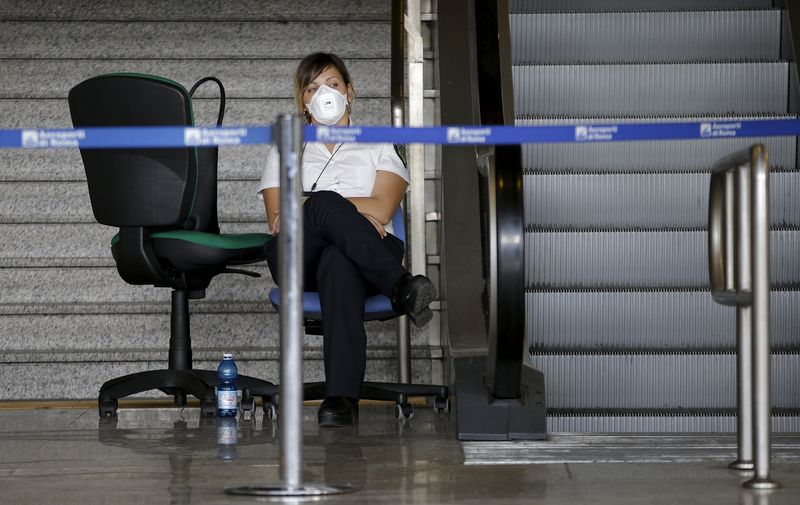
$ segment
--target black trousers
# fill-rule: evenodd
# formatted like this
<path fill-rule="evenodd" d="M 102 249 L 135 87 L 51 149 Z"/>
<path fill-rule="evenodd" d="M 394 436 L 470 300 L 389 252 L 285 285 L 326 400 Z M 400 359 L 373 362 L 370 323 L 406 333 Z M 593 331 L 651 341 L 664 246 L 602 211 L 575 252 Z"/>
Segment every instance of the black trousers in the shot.
<path fill-rule="evenodd" d="M 347 396 L 358 399 L 366 368 L 366 335 L 363 323 L 365 297 L 381 293 L 389 297 L 396 281 L 408 271 L 401 264 L 404 253 L 403 241 L 390 234 L 382 239 L 371 223 L 345 198 L 334 192 L 321 191 L 313 193 L 303 205 L 304 226 L 303 239 L 304 291 L 319 291 L 321 305 L 326 387 L 326 396 Z M 274 239 L 266 243 L 265 252 L 273 280 L 280 286 L 279 274 L 278 240 Z"/>

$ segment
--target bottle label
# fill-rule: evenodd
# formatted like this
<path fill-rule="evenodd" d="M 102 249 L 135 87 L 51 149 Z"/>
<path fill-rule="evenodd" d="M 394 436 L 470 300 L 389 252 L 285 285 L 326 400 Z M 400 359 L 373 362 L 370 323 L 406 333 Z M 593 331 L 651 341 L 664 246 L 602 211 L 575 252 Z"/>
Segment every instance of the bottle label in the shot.
<path fill-rule="evenodd" d="M 237 390 L 217 390 L 217 405 L 219 409 L 237 409 Z"/>

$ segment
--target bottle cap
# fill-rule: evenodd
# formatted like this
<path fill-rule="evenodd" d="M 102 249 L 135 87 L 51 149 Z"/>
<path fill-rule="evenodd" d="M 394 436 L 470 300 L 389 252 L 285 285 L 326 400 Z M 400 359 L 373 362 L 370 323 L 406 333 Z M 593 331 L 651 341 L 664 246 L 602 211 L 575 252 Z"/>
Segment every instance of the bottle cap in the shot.
<path fill-rule="evenodd" d="M 231 359 L 233 358 L 231 353 L 224 353 L 223 355 L 223 359 Z"/>

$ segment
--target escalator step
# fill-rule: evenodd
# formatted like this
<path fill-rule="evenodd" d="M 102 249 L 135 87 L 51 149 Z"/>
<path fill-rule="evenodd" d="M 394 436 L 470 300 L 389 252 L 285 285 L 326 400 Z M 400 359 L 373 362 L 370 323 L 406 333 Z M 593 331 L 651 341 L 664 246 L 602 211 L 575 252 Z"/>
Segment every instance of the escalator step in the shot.
<path fill-rule="evenodd" d="M 514 108 L 516 116 L 602 116 L 606 115 L 625 116 L 708 114 L 786 114 L 790 65 L 786 62 L 770 63 L 653 64 L 594 65 L 517 65 L 512 67 L 514 94 Z"/>
<path fill-rule="evenodd" d="M 734 408 L 736 391 L 735 358 L 734 354 L 639 354 L 631 352 L 616 354 L 548 354 L 531 356 L 531 365 L 545 374 L 546 404 L 549 408 L 621 408 L 630 409 L 653 408 Z M 780 408 L 796 408 L 800 401 L 800 352 L 787 353 L 774 353 L 771 360 L 772 392 L 772 406 Z"/>
<path fill-rule="evenodd" d="M 703 229 L 707 226 L 710 174 L 630 174 L 598 175 L 592 174 L 524 175 L 525 199 L 525 224 L 530 229 L 643 229 L 666 228 Z M 770 177 L 770 215 L 773 226 L 800 227 L 800 173 L 772 173 Z"/>
<path fill-rule="evenodd" d="M 643 409 L 639 410 L 627 409 L 548 409 L 548 433 L 569 432 L 587 432 L 604 433 L 621 432 L 626 433 L 732 433 L 736 431 L 736 413 L 734 409 Z M 800 433 L 800 409 L 773 409 L 772 433 Z"/>
<path fill-rule="evenodd" d="M 659 11 L 729 9 L 769 9 L 773 7 L 772 0 L 671 0 L 667 3 L 662 0 L 604 0 L 600 2 L 596 0 L 509 0 L 509 11 L 513 13 L 542 12 L 572 12 L 587 11 L 591 12 L 614 11 L 636 11 L 659 10 Z"/>
<path fill-rule="evenodd" d="M 552 232 L 526 233 L 526 287 L 532 290 L 629 289 L 705 289 L 708 285 L 707 233 L 703 231 L 616 231 L 610 232 L 577 231 L 573 232 Z M 773 286 L 800 286 L 800 230 L 771 231 L 771 272 Z"/>
<path fill-rule="evenodd" d="M 611 351 L 635 348 L 663 351 L 708 350 L 734 351 L 736 343 L 736 309 L 715 303 L 708 291 L 605 291 L 601 292 L 581 291 L 526 292 L 526 313 L 528 344 L 536 352 L 555 352 L 568 353 L 582 351 Z M 771 316 L 771 341 L 774 350 L 789 349 L 800 349 L 800 335 L 796 332 L 800 324 L 800 291 L 773 291 L 770 296 Z"/>
<path fill-rule="evenodd" d="M 775 10 L 703 11 L 515 14 L 510 15 L 510 26 L 512 45 L 512 60 L 514 64 L 571 63 L 607 63 L 729 61 L 775 61 L 780 59 L 781 10 Z"/>

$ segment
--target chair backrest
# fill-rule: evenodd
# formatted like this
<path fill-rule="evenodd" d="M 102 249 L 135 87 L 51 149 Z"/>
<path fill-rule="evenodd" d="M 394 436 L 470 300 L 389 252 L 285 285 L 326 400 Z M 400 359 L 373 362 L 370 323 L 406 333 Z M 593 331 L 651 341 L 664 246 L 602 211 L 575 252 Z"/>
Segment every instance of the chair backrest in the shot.
<path fill-rule="evenodd" d="M 405 222 L 403 210 L 401 204 L 397 209 L 393 216 L 391 221 L 393 230 L 393 234 L 405 243 Z"/>
<path fill-rule="evenodd" d="M 217 148 L 186 148 L 148 149 L 81 149 L 94 215 L 99 223 L 118 227 L 177 228 L 218 232 L 216 198 Z M 194 126 L 191 97 L 183 86 L 167 79 L 141 74 L 108 74 L 89 79 L 75 86 L 69 93 L 69 104 L 74 127 L 109 126 Z"/>

